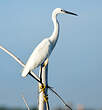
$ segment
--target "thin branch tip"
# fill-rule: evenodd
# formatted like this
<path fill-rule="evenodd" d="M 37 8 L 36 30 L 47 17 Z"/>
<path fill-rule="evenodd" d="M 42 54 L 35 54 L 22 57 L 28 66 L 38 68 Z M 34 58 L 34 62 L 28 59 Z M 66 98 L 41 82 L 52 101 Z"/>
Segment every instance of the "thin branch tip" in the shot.
<path fill-rule="evenodd" d="M 24 99 L 24 95 L 22 95 L 22 98 L 26 107 L 27 107 L 27 110 L 31 110 L 30 109 L 25 98 Z"/>

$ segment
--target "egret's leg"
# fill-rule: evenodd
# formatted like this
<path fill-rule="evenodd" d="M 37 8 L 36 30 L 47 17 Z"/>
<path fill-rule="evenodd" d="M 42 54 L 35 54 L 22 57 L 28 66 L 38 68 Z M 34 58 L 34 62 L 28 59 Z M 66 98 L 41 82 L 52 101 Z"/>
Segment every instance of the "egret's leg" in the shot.
<path fill-rule="evenodd" d="M 40 67 L 40 80 L 42 84 L 42 64 Z"/>
<path fill-rule="evenodd" d="M 40 81 L 42 84 L 42 68 L 44 67 L 45 68 L 48 64 L 48 58 L 47 58 L 44 63 L 41 64 L 40 69 Z"/>
<path fill-rule="evenodd" d="M 44 63 L 43 66 L 44 67 L 46 67 L 48 64 L 48 58 L 47 58 Z"/>

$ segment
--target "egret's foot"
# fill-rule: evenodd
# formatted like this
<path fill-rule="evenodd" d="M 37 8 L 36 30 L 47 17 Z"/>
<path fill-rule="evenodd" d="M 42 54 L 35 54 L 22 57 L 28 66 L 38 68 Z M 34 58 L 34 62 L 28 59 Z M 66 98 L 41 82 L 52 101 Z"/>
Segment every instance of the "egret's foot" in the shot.
<path fill-rule="evenodd" d="M 43 84 L 41 84 L 40 87 L 40 93 L 43 92 L 44 94 L 46 86 Z"/>
<path fill-rule="evenodd" d="M 44 102 L 48 102 L 48 95 L 45 94 L 45 91 L 46 87 L 44 84 L 40 85 L 39 89 L 40 87 L 40 94 L 42 91 L 43 95 Z"/>
<path fill-rule="evenodd" d="M 44 93 L 43 97 L 45 102 L 48 102 L 48 95 L 45 95 Z"/>

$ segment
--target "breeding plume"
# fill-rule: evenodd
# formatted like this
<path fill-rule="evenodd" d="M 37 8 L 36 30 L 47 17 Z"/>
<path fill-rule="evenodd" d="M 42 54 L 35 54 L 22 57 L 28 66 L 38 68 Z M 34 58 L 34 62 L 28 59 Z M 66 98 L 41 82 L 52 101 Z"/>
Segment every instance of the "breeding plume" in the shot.
<path fill-rule="evenodd" d="M 52 15 L 52 19 L 54 26 L 54 30 L 51 36 L 47 38 L 46 38 L 42 41 L 41 42 L 34 50 L 30 57 L 29 58 L 23 70 L 22 75 L 24 77 L 34 69 L 41 65 L 50 55 L 55 46 L 59 36 L 59 24 L 57 19 L 57 15 L 60 14 L 69 14 L 77 16 L 78 15 L 68 11 L 66 11 L 60 8 L 56 8 L 53 12 Z"/>

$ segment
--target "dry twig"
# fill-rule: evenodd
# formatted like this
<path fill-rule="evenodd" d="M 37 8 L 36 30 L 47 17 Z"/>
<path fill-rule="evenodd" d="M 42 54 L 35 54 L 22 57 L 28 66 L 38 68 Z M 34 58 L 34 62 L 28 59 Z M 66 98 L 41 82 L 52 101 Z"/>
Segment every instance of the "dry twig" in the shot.
<path fill-rule="evenodd" d="M 22 98 L 27 108 L 27 110 L 31 110 L 30 109 L 28 105 L 26 100 L 22 94 Z"/>

